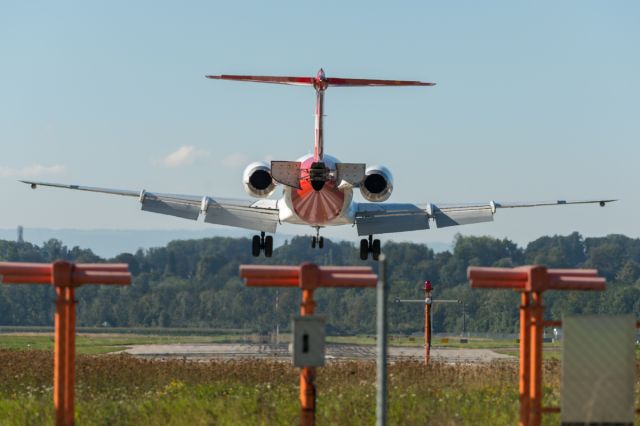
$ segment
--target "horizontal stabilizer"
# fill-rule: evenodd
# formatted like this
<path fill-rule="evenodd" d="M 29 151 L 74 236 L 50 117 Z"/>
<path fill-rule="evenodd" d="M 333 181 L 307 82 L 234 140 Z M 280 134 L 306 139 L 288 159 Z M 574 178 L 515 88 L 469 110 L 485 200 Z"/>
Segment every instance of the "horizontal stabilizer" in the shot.
<path fill-rule="evenodd" d="M 313 77 L 301 77 L 279 76 L 259 76 L 237 75 L 220 75 L 216 76 L 212 75 L 207 75 L 206 78 L 215 79 L 250 82 L 263 83 L 310 86 L 313 85 L 314 79 Z"/>
<path fill-rule="evenodd" d="M 427 82 L 413 81 L 391 80 L 367 79 L 332 78 L 331 77 L 326 79 L 330 87 L 331 86 L 354 87 L 360 87 L 367 86 L 371 87 L 378 86 L 433 86 L 437 83 Z"/>
<path fill-rule="evenodd" d="M 323 70 L 319 70 L 317 77 L 285 76 L 264 76 L 242 75 L 206 75 L 205 77 L 211 79 L 277 84 L 307 86 L 314 86 L 323 90 L 330 86 L 345 87 L 351 87 L 402 86 L 433 86 L 437 83 L 405 80 L 393 80 L 371 79 L 325 77 Z"/>

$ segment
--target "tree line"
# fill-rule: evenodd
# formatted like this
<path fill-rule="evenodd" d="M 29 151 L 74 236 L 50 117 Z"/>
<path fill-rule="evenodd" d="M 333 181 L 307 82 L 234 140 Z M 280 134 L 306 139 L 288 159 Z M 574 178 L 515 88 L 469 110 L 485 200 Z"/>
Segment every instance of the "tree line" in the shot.
<path fill-rule="evenodd" d="M 79 262 L 125 262 L 134 276 L 131 287 L 85 286 L 77 291 L 78 324 L 82 326 L 193 327 L 246 329 L 263 333 L 271 332 L 278 323 L 282 331 L 288 329 L 291 316 L 298 311 L 300 296 L 298 289 L 246 289 L 239 277 L 239 265 L 253 263 L 294 265 L 309 261 L 322 265 L 363 265 L 353 244 L 326 240 L 323 250 L 311 249 L 308 237 L 296 237 L 275 249 L 272 259 L 254 258 L 249 254 L 250 241 L 245 238 L 215 238 L 173 241 L 163 247 L 122 254 L 110 259 L 101 258 L 88 249 L 68 248 L 60 241 L 52 239 L 40 245 L 0 240 L 0 260 L 46 262 L 63 259 Z M 522 247 L 509 240 L 488 237 L 456 236 L 452 251 L 436 253 L 425 244 L 386 242 L 382 248 L 387 258 L 391 303 L 394 298 L 413 299 L 423 298 L 422 284 L 426 278 L 434 284 L 434 298 L 465 300 L 467 332 L 514 333 L 518 328 L 518 294 L 508 290 L 471 290 L 465 273 L 468 266 L 494 266 L 509 267 L 530 264 L 567 268 L 597 268 L 607 279 L 607 290 L 603 292 L 546 292 L 545 297 L 545 317 L 559 320 L 563 314 L 613 313 L 631 313 L 640 318 L 640 240 L 619 235 L 586 239 L 577 232 L 566 236 L 544 236 Z M 327 315 L 328 334 L 374 333 L 375 328 L 375 291 L 371 289 L 321 289 L 316 292 L 317 312 Z M 54 291 L 48 286 L 3 285 L 0 289 L 0 325 L 52 325 Z M 417 332 L 423 328 L 423 306 L 419 304 L 390 304 L 390 331 L 397 333 Z M 461 305 L 441 304 L 433 307 L 435 332 L 460 333 L 463 321 Z M 377 271 L 377 263 L 368 261 L 371 266 Z"/>

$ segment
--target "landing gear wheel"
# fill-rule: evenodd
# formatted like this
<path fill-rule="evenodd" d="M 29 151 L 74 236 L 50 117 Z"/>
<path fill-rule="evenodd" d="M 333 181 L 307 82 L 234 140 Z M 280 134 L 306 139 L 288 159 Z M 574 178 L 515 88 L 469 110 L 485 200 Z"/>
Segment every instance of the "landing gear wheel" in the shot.
<path fill-rule="evenodd" d="M 269 258 L 272 257 L 273 249 L 273 237 L 271 236 L 266 236 L 264 240 L 264 251 L 265 257 Z"/>
<path fill-rule="evenodd" d="M 324 248 L 323 247 L 324 240 L 323 237 L 319 237 L 318 240 L 318 248 L 320 249 Z"/>
<path fill-rule="evenodd" d="M 378 261 L 381 250 L 380 240 L 376 238 L 373 242 L 371 249 L 372 256 L 373 260 Z"/>
<path fill-rule="evenodd" d="M 254 235 L 252 239 L 252 255 L 255 257 L 259 257 L 261 252 L 264 251 L 265 257 L 271 257 L 273 252 L 273 236 L 265 236 L 265 232 L 261 232 L 261 235 Z"/>
<path fill-rule="evenodd" d="M 369 247 L 368 240 L 366 239 L 361 239 L 360 244 L 360 256 L 361 260 L 366 261 L 368 258 L 369 251 Z"/>
<path fill-rule="evenodd" d="M 316 236 L 312 237 L 311 247 L 314 248 L 316 248 L 317 240 Z"/>
<path fill-rule="evenodd" d="M 360 259 L 366 261 L 368 258 L 370 252 L 374 261 L 378 261 L 381 253 L 381 244 L 379 239 L 374 240 L 372 235 L 369 235 L 368 239 L 361 239 L 360 244 Z"/>
<path fill-rule="evenodd" d="M 260 236 L 256 235 L 254 235 L 252 239 L 252 255 L 257 258 L 260 254 L 261 250 L 261 240 Z"/>

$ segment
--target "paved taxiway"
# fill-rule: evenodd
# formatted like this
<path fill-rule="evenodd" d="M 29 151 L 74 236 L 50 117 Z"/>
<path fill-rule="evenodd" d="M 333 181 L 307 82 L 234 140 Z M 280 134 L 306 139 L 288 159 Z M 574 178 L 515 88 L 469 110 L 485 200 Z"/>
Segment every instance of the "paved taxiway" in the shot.
<path fill-rule="evenodd" d="M 139 357 L 150 358 L 185 358 L 195 360 L 217 359 L 247 357 L 256 358 L 285 359 L 290 357 L 287 344 L 242 344 L 231 343 L 227 344 L 160 344 L 138 345 L 133 346 L 123 352 Z M 495 352 L 489 349 L 480 349 L 436 348 L 431 350 L 431 360 L 443 362 L 491 362 L 489 361 L 516 359 L 511 356 Z M 369 345 L 330 344 L 325 347 L 327 360 L 336 359 L 375 359 L 377 347 Z M 389 347 L 389 355 L 391 359 L 422 359 L 424 353 L 422 347 Z"/>

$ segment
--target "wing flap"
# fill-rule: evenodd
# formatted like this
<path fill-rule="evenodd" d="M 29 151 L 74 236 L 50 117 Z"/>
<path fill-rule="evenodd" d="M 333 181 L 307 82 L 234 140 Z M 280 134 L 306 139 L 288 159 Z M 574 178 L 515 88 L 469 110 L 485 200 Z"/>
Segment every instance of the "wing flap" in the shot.
<path fill-rule="evenodd" d="M 145 192 L 143 192 L 140 198 L 141 206 L 141 210 L 156 213 L 174 216 L 192 220 L 197 220 L 200 213 L 200 208 L 199 201 L 191 198 L 182 198 L 178 196 L 170 196 Z"/>
<path fill-rule="evenodd" d="M 450 227 L 451 226 L 463 225 L 493 221 L 494 208 L 491 204 L 472 206 L 463 206 L 441 207 L 431 204 L 427 208 L 428 215 L 433 218 L 438 228 Z"/>
<path fill-rule="evenodd" d="M 355 221 L 359 236 L 378 234 L 411 231 L 429 229 L 429 225 L 428 216 L 425 210 L 413 204 L 387 204 L 363 203 L 358 205 Z"/>
<path fill-rule="evenodd" d="M 279 221 L 279 213 L 276 200 L 266 200 L 248 205 L 243 205 L 218 202 L 209 198 L 205 208 L 205 222 L 210 223 L 244 228 L 272 233 L 276 232 L 276 228 Z"/>

